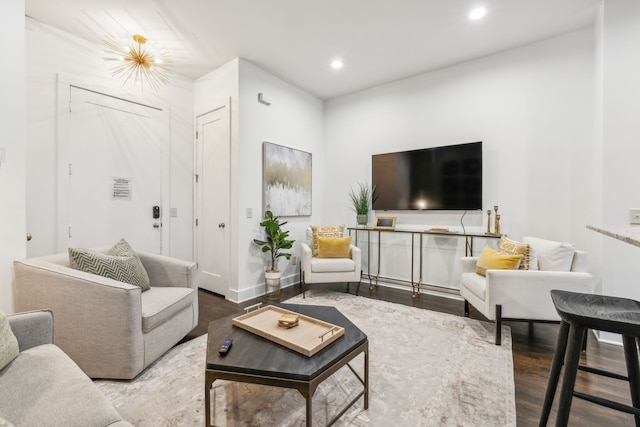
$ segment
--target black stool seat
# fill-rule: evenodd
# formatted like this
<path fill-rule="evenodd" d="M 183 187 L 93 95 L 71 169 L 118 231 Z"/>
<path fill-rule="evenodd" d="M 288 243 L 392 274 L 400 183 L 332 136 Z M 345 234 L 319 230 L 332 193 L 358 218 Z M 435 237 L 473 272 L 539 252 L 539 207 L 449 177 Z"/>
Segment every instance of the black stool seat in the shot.
<path fill-rule="evenodd" d="M 560 328 L 551 368 L 539 426 L 546 426 L 563 364 L 564 371 L 557 417 L 555 426 L 567 426 L 572 398 L 574 396 L 611 408 L 629 413 L 634 415 L 636 426 L 640 426 L 640 369 L 638 361 L 637 340 L 640 336 L 640 302 L 617 297 L 552 290 L 551 297 L 561 320 Z M 628 376 L 626 377 L 598 369 L 581 367 L 579 363 L 581 348 L 588 329 L 617 333 L 622 335 Z M 584 369 L 592 373 L 629 381 L 630 390 L 633 407 L 616 402 L 582 393 L 574 392 L 577 369 Z"/>

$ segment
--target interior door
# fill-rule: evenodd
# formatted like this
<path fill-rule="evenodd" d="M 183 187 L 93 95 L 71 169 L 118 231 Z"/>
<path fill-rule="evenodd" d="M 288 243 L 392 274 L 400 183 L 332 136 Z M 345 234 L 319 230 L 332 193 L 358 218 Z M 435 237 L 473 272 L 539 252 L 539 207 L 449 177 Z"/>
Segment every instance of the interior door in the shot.
<path fill-rule="evenodd" d="M 66 152 L 68 163 L 62 162 L 61 167 L 68 167 L 68 208 L 66 212 L 68 247 L 88 247 L 112 244 L 123 237 L 135 248 L 157 253 L 162 253 L 162 135 L 163 131 L 161 109 L 81 88 L 70 86 L 69 140 Z"/>
<path fill-rule="evenodd" d="M 229 273 L 230 247 L 229 248 L 230 219 L 230 113 L 228 103 L 196 118 L 196 180 L 195 199 L 196 203 L 195 249 L 195 257 L 199 267 L 200 279 L 199 287 L 227 297 L 229 289 L 228 277 Z"/>

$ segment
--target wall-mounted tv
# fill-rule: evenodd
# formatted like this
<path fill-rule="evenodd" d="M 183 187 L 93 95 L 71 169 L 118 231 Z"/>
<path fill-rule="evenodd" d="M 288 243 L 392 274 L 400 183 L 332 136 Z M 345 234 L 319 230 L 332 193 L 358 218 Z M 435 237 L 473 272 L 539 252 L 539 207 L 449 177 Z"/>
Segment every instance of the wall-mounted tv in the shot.
<path fill-rule="evenodd" d="M 482 141 L 463 144 L 437 147 L 400 152 L 372 155 L 372 183 L 375 187 L 376 197 L 371 208 L 376 210 L 482 210 Z"/>

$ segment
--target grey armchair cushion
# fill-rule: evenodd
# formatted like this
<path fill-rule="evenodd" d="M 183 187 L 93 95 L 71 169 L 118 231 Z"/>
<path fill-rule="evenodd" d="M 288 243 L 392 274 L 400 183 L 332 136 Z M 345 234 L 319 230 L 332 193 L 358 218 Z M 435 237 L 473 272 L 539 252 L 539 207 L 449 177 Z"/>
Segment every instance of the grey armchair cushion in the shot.
<path fill-rule="evenodd" d="M 87 426 L 103 427 L 121 421 L 122 417 L 95 385 L 61 349 L 52 344 L 45 344 L 23 351 L 0 375 L 0 414 L 16 426 Z"/>
<path fill-rule="evenodd" d="M 18 342 L 12 331 L 8 320 L 4 313 L 0 310 L 0 371 L 17 357 L 19 350 Z"/>

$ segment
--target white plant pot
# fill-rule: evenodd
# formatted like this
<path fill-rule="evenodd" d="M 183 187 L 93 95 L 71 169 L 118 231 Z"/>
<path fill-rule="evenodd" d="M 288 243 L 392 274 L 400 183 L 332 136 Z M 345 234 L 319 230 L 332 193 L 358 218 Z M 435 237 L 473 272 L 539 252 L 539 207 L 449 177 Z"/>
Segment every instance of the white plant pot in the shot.
<path fill-rule="evenodd" d="M 276 270 L 276 271 L 269 270 L 265 272 L 265 298 L 268 300 L 279 300 L 281 287 L 280 286 L 281 272 Z"/>

